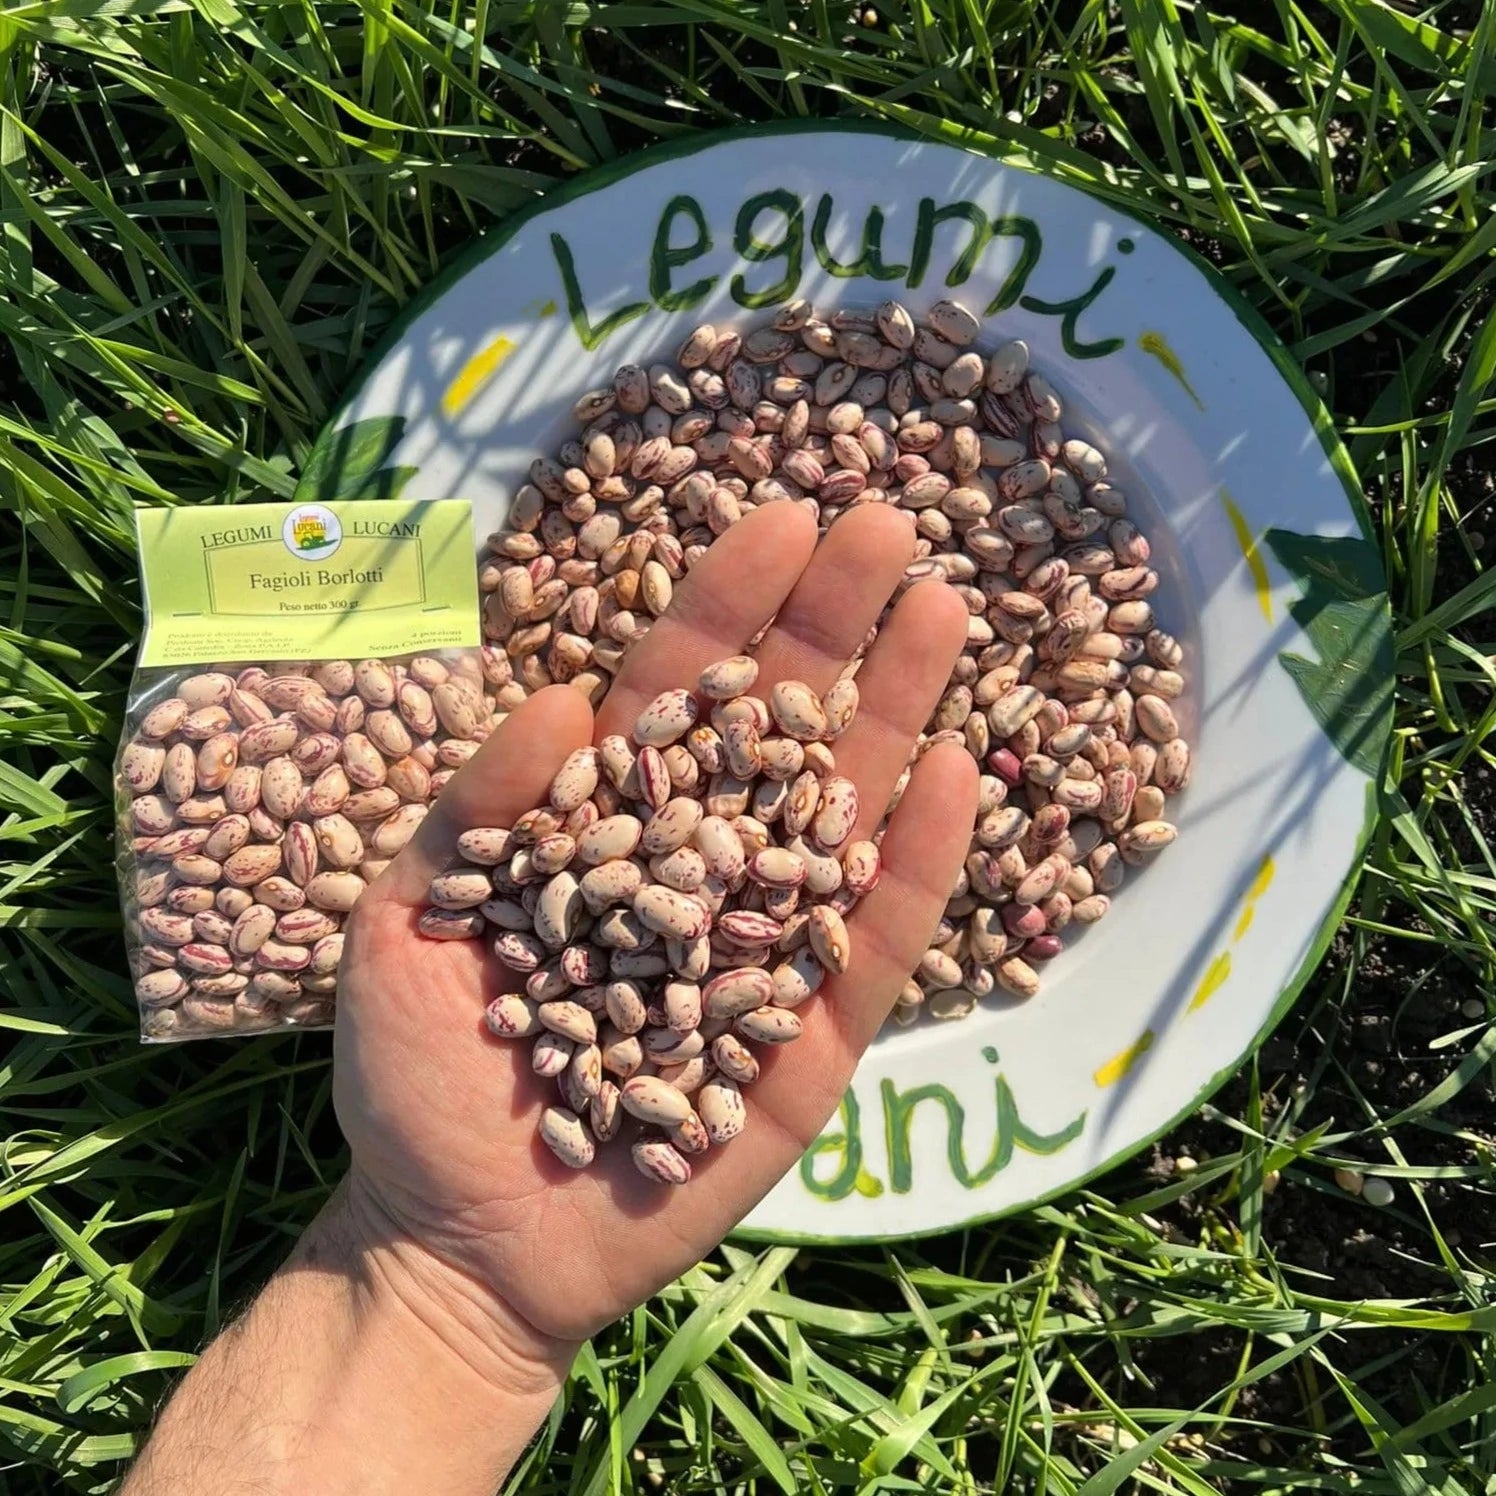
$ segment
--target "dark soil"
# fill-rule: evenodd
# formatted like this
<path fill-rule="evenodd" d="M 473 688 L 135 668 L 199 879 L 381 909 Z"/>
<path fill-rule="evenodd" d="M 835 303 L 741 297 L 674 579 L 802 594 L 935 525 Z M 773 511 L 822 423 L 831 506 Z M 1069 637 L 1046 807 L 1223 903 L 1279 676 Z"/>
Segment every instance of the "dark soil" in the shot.
<path fill-rule="evenodd" d="M 1352 1132 L 1415 1104 L 1453 1068 L 1449 1051 L 1430 1051 L 1430 1040 L 1473 1023 L 1460 1008 L 1479 992 L 1468 971 L 1451 959 L 1428 969 L 1428 946 L 1377 939 L 1356 959 L 1351 938 L 1342 935 L 1315 981 L 1316 991 L 1338 995 L 1353 970 L 1348 999 L 1304 1000 L 1259 1052 L 1257 1064 L 1266 1127 L 1306 1089 L 1310 1098 L 1295 1126 L 1297 1134 L 1326 1123 L 1331 1133 Z M 1378 1210 L 1338 1186 L 1328 1168 L 1303 1166 L 1286 1170 L 1263 1206 L 1262 1241 L 1294 1291 L 1349 1303 L 1366 1300 L 1421 1299 L 1458 1311 L 1467 1305 L 1450 1301 L 1450 1282 L 1407 1181 L 1395 1180 L 1393 1204 Z M 1400 1423 L 1411 1422 L 1427 1410 L 1420 1388 L 1437 1384 L 1443 1337 L 1359 1329 L 1336 1359 Z M 1241 1336 L 1226 1330 L 1179 1340 L 1137 1342 L 1136 1359 L 1166 1405 L 1185 1407 L 1203 1402 L 1236 1375 Z M 1396 1138 L 1409 1163 L 1421 1167 L 1489 1165 L 1455 1130 L 1490 1139 L 1493 1115 L 1489 1078 L 1479 1077 L 1438 1110 L 1439 1127 L 1400 1126 Z M 1489 1267 L 1495 1245 L 1488 1206 L 1460 1179 L 1423 1181 L 1422 1195 L 1433 1222 L 1457 1256 Z M 1265 1379 L 1244 1391 L 1235 1411 L 1296 1431 L 1281 1447 L 1273 1440 L 1259 1451 L 1264 1459 L 1299 1448 L 1309 1420 L 1305 1385 L 1295 1372 Z M 1163 1140 L 1153 1150 L 1151 1168 L 1161 1179 L 1177 1177 L 1176 1159 L 1184 1155 L 1198 1162 L 1242 1146 L 1239 1134 L 1200 1115 Z M 1207 1190 L 1156 1213 L 1182 1240 L 1198 1241 L 1203 1219 L 1214 1212 Z M 1343 1423 L 1329 1435 L 1329 1447 L 1343 1459 L 1365 1457 L 1366 1439 L 1358 1425 Z M 1373 1139 L 1358 1139 L 1326 1151 L 1375 1166 L 1393 1161 Z M 1213 1108 L 1240 1117 L 1248 1102 L 1248 1085 L 1241 1079 L 1214 1097 Z"/>

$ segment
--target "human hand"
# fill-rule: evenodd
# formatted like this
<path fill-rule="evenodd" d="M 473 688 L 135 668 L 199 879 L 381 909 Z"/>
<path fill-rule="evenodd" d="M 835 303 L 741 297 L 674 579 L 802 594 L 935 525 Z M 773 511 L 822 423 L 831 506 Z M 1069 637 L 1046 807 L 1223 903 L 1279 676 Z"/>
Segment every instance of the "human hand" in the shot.
<path fill-rule="evenodd" d="M 569 752 L 610 732 L 627 733 L 641 707 L 662 689 L 694 684 L 703 665 L 739 652 L 771 616 L 776 620 L 757 649 L 761 696 L 775 680 L 794 677 L 824 692 L 878 619 L 912 554 L 913 532 L 901 516 L 873 505 L 850 512 L 818 547 L 810 516 L 787 504 L 757 510 L 729 531 L 677 587 L 672 607 L 631 654 L 595 720 L 582 695 L 566 686 L 543 690 L 514 713 L 452 781 L 410 845 L 362 899 L 350 921 L 341 972 L 334 1079 L 337 1110 L 354 1155 L 348 1200 L 370 1228 L 395 1235 L 426 1281 L 479 1307 L 528 1354 L 555 1360 L 704 1257 L 794 1163 L 837 1106 L 857 1062 L 925 948 L 964 858 L 976 798 L 976 765 L 961 747 L 939 746 L 922 757 L 882 843 L 882 881 L 849 918 L 854 963 L 800 1010 L 806 1029 L 797 1043 L 761 1055 L 763 1075 L 746 1093 L 749 1125 L 734 1145 L 698 1158 L 690 1184 L 672 1190 L 641 1177 L 623 1140 L 602 1147 L 592 1168 L 572 1173 L 534 1135 L 540 1111 L 555 1100 L 554 1084 L 531 1073 L 528 1046 L 493 1039 L 482 1021 L 486 1003 L 522 984 L 480 941 L 427 941 L 416 930 L 431 875 L 450 862 L 459 833 L 475 825 L 504 825 L 545 800 L 551 777 Z M 853 837 L 870 835 L 965 641 L 967 610 L 954 589 L 928 582 L 905 592 L 859 672 L 861 711 L 836 748 L 838 771 L 857 782 L 864 811 Z"/>

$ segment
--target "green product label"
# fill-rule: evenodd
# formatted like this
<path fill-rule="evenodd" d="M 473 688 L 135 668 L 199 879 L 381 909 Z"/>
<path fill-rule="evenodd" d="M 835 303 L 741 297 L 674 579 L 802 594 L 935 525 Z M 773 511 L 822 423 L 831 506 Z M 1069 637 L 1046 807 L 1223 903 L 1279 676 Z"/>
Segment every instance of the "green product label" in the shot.
<path fill-rule="evenodd" d="M 356 500 L 339 503 L 268 504 L 140 510 L 136 517 L 147 621 L 140 659 L 142 666 L 166 666 L 226 659 L 381 657 L 444 648 L 477 647 L 480 637 L 471 511 L 467 501 Z"/>

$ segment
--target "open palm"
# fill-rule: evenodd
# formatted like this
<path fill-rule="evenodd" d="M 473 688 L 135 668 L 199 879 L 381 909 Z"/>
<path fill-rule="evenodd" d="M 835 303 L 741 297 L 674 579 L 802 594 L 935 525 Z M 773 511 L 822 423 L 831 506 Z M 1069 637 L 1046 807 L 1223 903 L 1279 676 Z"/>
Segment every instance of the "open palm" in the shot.
<path fill-rule="evenodd" d="M 965 854 L 976 794 L 975 766 L 962 748 L 942 745 L 923 756 L 884 839 L 882 881 L 849 918 L 854 964 L 800 1011 L 806 1026 L 798 1043 L 764 1054 L 762 1078 L 746 1092 L 750 1120 L 742 1138 L 697 1160 L 691 1183 L 671 1190 L 637 1174 L 625 1138 L 601 1147 L 595 1166 L 577 1174 L 563 1167 L 535 1137 L 535 1121 L 556 1090 L 529 1070 L 530 1045 L 491 1038 L 482 1017 L 491 998 L 522 985 L 480 941 L 430 942 L 415 929 L 431 874 L 450 862 L 459 832 L 477 825 L 504 825 L 545 800 L 549 781 L 567 753 L 610 732 L 627 732 L 642 706 L 662 689 L 694 683 L 703 665 L 742 650 L 769 619 L 775 620 L 757 649 L 760 695 L 777 679 L 801 679 L 822 692 L 833 682 L 886 606 L 912 553 L 913 533 L 902 515 L 876 507 L 854 510 L 817 547 L 811 517 L 786 503 L 754 512 L 725 535 L 677 588 L 673 605 L 629 658 L 595 720 L 581 694 L 563 685 L 540 692 L 514 713 L 452 781 L 413 842 L 362 900 L 348 926 L 335 1045 L 337 1111 L 353 1151 L 353 1183 L 395 1229 L 545 1335 L 578 1340 L 629 1309 L 705 1255 L 793 1164 L 836 1107 L 855 1065 L 927 944 Z M 857 782 L 864 811 L 853 837 L 870 835 L 965 639 L 967 610 L 952 588 L 925 582 L 904 593 L 858 675 L 862 710 L 836 748 L 839 771 Z"/>

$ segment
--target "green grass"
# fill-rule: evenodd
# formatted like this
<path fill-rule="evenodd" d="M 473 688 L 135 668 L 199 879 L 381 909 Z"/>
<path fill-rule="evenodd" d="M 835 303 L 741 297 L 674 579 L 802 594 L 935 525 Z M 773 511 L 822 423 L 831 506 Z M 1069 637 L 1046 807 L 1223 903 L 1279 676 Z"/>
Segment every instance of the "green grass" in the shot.
<path fill-rule="evenodd" d="M 1279 331 L 1322 390 L 1366 483 L 1393 592 L 1399 641 L 1398 735 L 1361 898 L 1332 959 L 1256 1066 L 1159 1153 L 1021 1221 L 889 1250 L 724 1251 L 593 1344 L 517 1483 L 525 1491 L 1225 1491 L 1464 1492 L 1496 1489 L 1492 1217 L 1493 705 L 1491 440 L 1496 431 L 1492 92 L 1496 89 L 1496 6 L 1252 0 L 1216 10 L 1169 0 L 887 0 L 875 18 L 823 0 L 589 4 L 180 0 L 32 0 L 0 10 L 0 1013 L 6 1142 L 0 1182 L 0 1482 L 13 1491 L 106 1489 L 172 1376 L 277 1262 L 341 1170 L 324 1037 L 141 1051 L 117 936 L 108 801 L 109 765 L 138 622 L 129 512 L 137 502 L 284 497 L 321 423 L 379 331 L 460 244 L 568 174 L 659 139 L 748 119 L 839 114 L 879 118 L 1002 157 L 1038 157 L 1059 177 L 1147 214 L 1213 260 Z M 1332 1171 L 1352 1161 L 1394 1183 L 1397 1199 L 1381 1212 L 1338 1191 Z"/>

